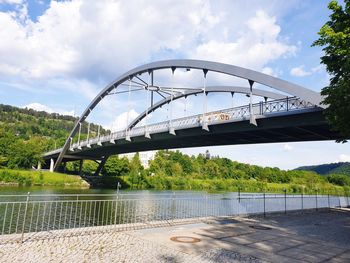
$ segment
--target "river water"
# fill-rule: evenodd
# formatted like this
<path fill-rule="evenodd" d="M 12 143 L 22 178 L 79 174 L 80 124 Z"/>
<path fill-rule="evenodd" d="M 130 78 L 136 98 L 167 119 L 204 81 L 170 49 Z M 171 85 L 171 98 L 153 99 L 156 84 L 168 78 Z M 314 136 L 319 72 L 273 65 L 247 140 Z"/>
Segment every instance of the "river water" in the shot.
<path fill-rule="evenodd" d="M 116 193 L 116 189 L 92 189 L 84 188 L 86 189 L 74 188 L 69 188 L 42 186 L 32 186 L 28 187 L 22 186 L 24 187 L 10 186 L 0 186 L 0 195 L 18 195 L 26 194 L 29 192 L 32 194 L 112 194 Z"/>
<path fill-rule="evenodd" d="M 308 209 L 342 206 L 349 205 L 349 199 L 330 196 L 310 195 L 294 195 L 251 193 L 237 193 L 233 192 L 219 193 L 209 193 L 197 191 L 154 191 L 148 190 L 120 191 L 109 189 L 70 189 L 51 187 L 0 187 L 0 234 L 5 234 L 62 229 L 81 227 L 127 224 L 144 224 L 149 222 L 174 220 L 201 217 L 216 216 L 231 216 L 235 215 Z"/>

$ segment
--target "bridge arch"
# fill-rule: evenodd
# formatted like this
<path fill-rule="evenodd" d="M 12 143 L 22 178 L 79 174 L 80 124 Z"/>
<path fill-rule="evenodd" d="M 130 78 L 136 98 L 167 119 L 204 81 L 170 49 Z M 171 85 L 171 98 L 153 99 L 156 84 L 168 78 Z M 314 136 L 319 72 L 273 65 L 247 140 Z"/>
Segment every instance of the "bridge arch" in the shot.
<path fill-rule="evenodd" d="M 152 73 L 157 70 L 164 69 L 172 69 L 173 71 L 178 68 L 203 70 L 205 75 L 209 71 L 232 76 L 248 80 L 251 88 L 237 87 L 216 87 L 216 91 L 213 87 L 207 87 L 210 88 L 207 92 L 235 92 L 248 93 L 243 89 L 247 89 L 253 94 L 257 94 L 263 92 L 267 93 L 267 91 L 260 91 L 252 88 L 253 83 L 258 83 L 287 94 L 298 97 L 303 100 L 310 102 L 315 105 L 322 107 L 320 104 L 322 99 L 320 94 L 318 93 L 300 86 L 269 75 L 248 69 L 232 65 L 208 61 L 181 59 L 179 60 L 169 60 L 154 62 L 137 67 L 123 74 L 105 87 L 91 102 L 76 122 L 65 143 L 54 165 L 54 170 L 57 170 L 64 156 L 68 150 L 71 141 L 77 132 L 81 124 L 104 97 L 111 93 L 111 91 L 117 88 L 126 81 L 133 79 L 144 73 Z M 144 116 L 141 114 L 128 126 L 134 127 Z M 157 106 L 150 109 L 153 110 L 169 102 L 169 98 L 164 98 Z M 281 94 L 271 92 L 263 97 L 271 97 L 281 95 Z M 182 94 L 175 98 L 177 99 L 184 96 L 194 95 L 196 93 L 194 90 L 193 93 L 185 95 Z M 201 91 L 196 94 L 203 92 L 203 89 Z"/>
<path fill-rule="evenodd" d="M 177 100 L 184 97 L 191 96 L 203 93 L 203 88 L 198 88 L 196 89 L 192 89 L 181 93 L 173 97 L 169 96 L 151 106 L 143 112 L 137 117 L 128 125 L 127 129 L 131 129 L 137 125 L 141 120 L 145 118 L 147 114 L 154 112 L 157 109 L 168 103 L 172 100 Z M 220 92 L 239 93 L 249 95 L 250 93 L 250 89 L 246 87 L 226 86 L 206 86 L 206 93 L 216 93 Z M 287 96 L 277 93 L 258 89 L 254 89 L 252 92 L 253 95 L 272 99 L 282 99 Z"/>

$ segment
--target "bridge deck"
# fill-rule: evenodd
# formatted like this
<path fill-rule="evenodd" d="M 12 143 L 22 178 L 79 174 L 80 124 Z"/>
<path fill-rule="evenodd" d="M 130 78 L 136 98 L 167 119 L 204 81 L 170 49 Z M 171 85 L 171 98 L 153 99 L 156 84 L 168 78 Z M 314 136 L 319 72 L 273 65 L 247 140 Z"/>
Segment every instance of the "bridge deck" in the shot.
<path fill-rule="evenodd" d="M 151 134 L 151 139 L 145 137 L 145 127 L 134 128 L 134 132 L 130 133 L 131 141 L 127 141 L 125 131 L 118 132 L 111 135 L 86 141 L 79 144 L 74 144 L 63 160 L 66 161 L 77 159 L 99 159 L 104 156 L 124 153 L 150 150 L 183 148 L 205 146 L 226 145 L 249 144 L 287 142 L 310 141 L 335 140 L 339 138 L 339 133 L 331 131 L 322 113 L 322 109 L 315 107 L 304 107 L 306 108 L 296 110 L 271 112 L 256 116 L 258 126 L 251 125 L 249 121 L 249 117 L 244 116 L 239 119 L 217 120 L 213 119 L 209 124 L 209 131 L 203 130 L 199 114 L 195 119 L 197 120 L 189 123 L 182 122 L 182 126 L 178 126 L 179 129 L 175 129 L 176 135 L 169 134 L 169 122 L 157 124 L 157 128 Z M 57 158 L 61 149 L 45 154 L 44 159 Z M 180 120 L 173 120 L 173 124 Z"/>

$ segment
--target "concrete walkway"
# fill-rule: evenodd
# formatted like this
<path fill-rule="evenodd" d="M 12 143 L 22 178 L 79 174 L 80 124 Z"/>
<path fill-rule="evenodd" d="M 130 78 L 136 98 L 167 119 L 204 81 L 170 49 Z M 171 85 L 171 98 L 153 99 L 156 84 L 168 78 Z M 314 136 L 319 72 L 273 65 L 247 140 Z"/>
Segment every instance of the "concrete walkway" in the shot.
<path fill-rule="evenodd" d="M 164 222 L 157 227 L 130 231 L 121 231 L 111 227 L 100 227 L 81 232 L 77 230 L 57 231 L 37 234 L 37 236 L 32 236 L 23 243 L 10 242 L 4 237 L 0 237 L 0 262 L 153 262 L 246 262 L 350 262 L 350 210 L 342 209 L 341 210 L 323 211 L 302 214 L 270 215 L 265 218 L 260 217 L 212 219 L 200 222 L 169 226 Z"/>

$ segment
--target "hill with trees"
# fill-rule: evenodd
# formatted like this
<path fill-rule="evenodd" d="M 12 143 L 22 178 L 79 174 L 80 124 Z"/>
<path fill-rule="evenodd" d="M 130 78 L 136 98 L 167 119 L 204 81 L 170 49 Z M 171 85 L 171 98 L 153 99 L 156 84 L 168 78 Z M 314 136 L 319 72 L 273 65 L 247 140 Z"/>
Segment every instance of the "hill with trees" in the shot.
<path fill-rule="evenodd" d="M 350 177 L 350 162 L 339 162 L 337 163 L 324 164 L 318 165 L 308 166 L 304 166 L 296 168 L 296 170 L 314 171 L 315 172 L 322 175 L 333 174 L 340 174 L 349 175 Z"/>
<path fill-rule="evenodd" d="M 78 118 L 72 116 L 62 115 L 55 113 L 49 113 L 42 111 L 36 111 L 32 109 L 25 109 L 7 105 L 0 104 L 0 167 L 17 168 L 23 168 L 27 169 L 37 165 L 41 158 L 42 153 L 62 146 Z M 90 135 L 94 136 L 97 133 L 98 125 L 90 124 Z M 86 138 L 87 134 L 87 125 L 82 125 L 82 139 Z M 101 129 L 102 135 L 107 130 Z"/>

